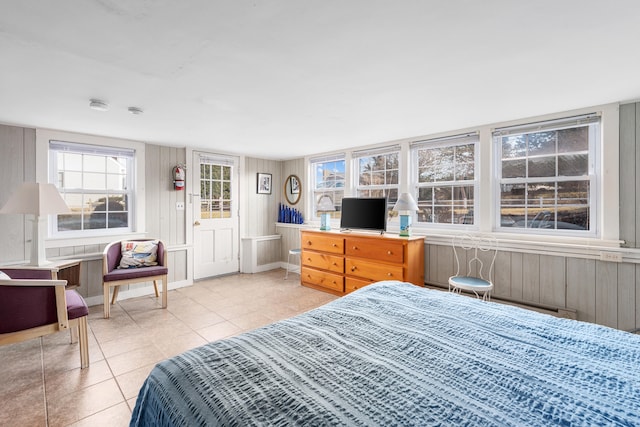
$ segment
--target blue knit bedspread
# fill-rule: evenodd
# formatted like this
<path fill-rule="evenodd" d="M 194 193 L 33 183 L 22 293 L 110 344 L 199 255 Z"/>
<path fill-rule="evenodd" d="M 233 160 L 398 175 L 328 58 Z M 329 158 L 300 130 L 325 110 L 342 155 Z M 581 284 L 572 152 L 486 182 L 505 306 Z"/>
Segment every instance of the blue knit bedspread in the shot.
<path fill-rule="evenodd" d="M 238 336 L 205 345 L 157 364 L 141 388 L 132 417 L 131 426 L 247 426 L 251 425 L 304 426 L 552 426 L 640 426 L 640 336 L 592 324 L 553 317 L 536 312 L 397 282 L 380 282 L 301 315 Z"/>

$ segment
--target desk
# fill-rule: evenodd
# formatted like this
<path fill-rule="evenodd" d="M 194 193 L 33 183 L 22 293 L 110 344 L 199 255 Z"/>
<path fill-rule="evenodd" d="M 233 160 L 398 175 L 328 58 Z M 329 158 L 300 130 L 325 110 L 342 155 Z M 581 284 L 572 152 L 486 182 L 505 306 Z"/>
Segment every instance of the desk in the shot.
<path fill-rule="evenodd" d="M 45 270 L 50 271 L 52 280 L 67 280 L 67 289 L 74 289 L 80 287 L 81 268 L 82 262 L 78 259 L 70 259 L 66 260 L 57 260 L 43 266 L 19 265 L 9 265 L 4 267 L 0 267 L 0 270 L 5 269 L 36 270 Z"/>

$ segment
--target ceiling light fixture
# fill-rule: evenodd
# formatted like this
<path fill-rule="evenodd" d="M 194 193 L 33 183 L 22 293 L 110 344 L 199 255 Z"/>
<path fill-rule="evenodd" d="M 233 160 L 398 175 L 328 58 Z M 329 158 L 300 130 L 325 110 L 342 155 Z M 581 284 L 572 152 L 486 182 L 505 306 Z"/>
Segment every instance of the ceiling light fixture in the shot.
<path fill-rule="evenodd" d="M 106 111 L 109 109 L 109 105 L 105 102 L 101 100 L 95 99 L 91 99 L 89 105 L 91 109 L 98 111 Z"/>
<path fill-rule="evenodd" d="M 128 107 L 128 111 L 132 114 L 137 115 L 139 115 L 143 113 L 143 111 L 141 108 L 137 107 Z"/>

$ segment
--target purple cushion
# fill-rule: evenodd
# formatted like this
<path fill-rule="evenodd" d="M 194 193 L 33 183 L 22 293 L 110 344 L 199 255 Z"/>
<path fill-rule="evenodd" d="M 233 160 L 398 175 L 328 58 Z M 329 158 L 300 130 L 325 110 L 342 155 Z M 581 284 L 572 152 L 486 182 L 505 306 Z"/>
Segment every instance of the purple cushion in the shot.
<path fill-rule="evenodd" d="M 53 323 L 57 323 L 57 315 L 55 295 L 55 291 L 53 287 L 43 287 L 31 286 L 27 287 L 9 286 L 0 286 L 0 334 L 19 331 Z"/>
<path fill-rule="evenodd" d="M 66 290 L 66 301 L 67 305 L 68 319 L 70 320 L 82 317 L 88 315 L 89 311 L 85 301 L 82 297 L 77 291 L 73 290 Z"/>
<path fill-rule="evenodd" d="M 168 268 L 161 266 L 152 266 L 148 267 L 144 267 L 127 269 L 116 269 L 103 276 L 104 282 L 117 281 L 124 280 L 128 280 L 152 276 L 166 275 L 168 272 Z"/>
<path fill-rule="evenodd" d="M 120 263 L 120 261 L 122 256 L 121 251 L 121 242 L 111 245 L 108 249 L 106 253 L 106 261 L 108 273 L 105 277 L 106 277 L 115 271 Z M 163 243 L 160 241 L 158 241 L 157 255 L 157 259 L 158 267 L 163 267 L 165 264 L 165 252 Z M 153 239 L 140 239 L 138 240 L 130 240 L 133 241 L 148 241 Z M 121 280 L 119 279 L 114 279 L 106 280 L 105 281 Z M 134 276 L 137 277 L 144 277 L 146 273 L 141 276 Z M 149 268 L 147 267 L 141 267 L 144 268 Z"/>
<path fill-rule="evenodd" d="M 52 276 L 51 271 L 46 269 L 40 269 L 42 270 L 35 269 L 15 268 L 3 267 L 2 271 L 13 279 L 38 279 L 51 280 Z"/>

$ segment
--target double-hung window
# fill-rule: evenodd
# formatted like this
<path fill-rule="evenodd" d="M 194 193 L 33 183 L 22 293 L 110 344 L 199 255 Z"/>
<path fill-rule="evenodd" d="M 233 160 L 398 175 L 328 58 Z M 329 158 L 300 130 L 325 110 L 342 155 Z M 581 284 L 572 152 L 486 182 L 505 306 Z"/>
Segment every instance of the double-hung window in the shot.
<path fill-rule="evenodd" d="M 398 198 L 399 182 L 399 166 L 400 146 L 392 146 L 374 150 L 357 151 L 352 154 L 355 168 L 358 172 L 356 186 L 356 191 L 357 197 L 370 198 L 386 197 L 389 210 L 393 207 Z"/>
<path fill-rule="evenodd" d="M 493 135 L 497 155 L 498 195 L 497 200 L 498 228 L 503 231 L 513 231 L 531 233 L 562 233 L 595 234 L 596 178 L 598 174 L 596 156 L 599 140 L 600 118 L 593 114 L 583 116 L 497 129 Z"/>
<path fill-rule="evenodd" d="M 411 155 L 413 166 L 414 176 L 413 180 L 417 188 L 418 224 L 439 224 L 448 226 L 471 225 L 476 224 L 476 200 L 475 196 L 478 192 L 477 171 L 476 173 L 478 135 L 474 133 L 421 141 L 411 143 Z"/>
<path fill-rule="evenodd" d="M 50 180 L 58 189 L 70 209 L 70 213 L 58 215 L 53 221 L 52 234 L 59 236 L 92 233 L 96 234 L 101 233 L 129 231 L 133 230 L 134 170 L 135 150 L 124 148 L 116 148 L 51 140 L 49 146 Z"/>
<path fill-rule="evenodd" d="M 330 197 L 336 210 L 331 216 L 334 218 L 339 218 L 345 184 L 345 167 L 346 163 L 344 154 L 340 154 L 319 158 L 311 159 L 310 164 L 313 195 L 313 207 L 314 217 L 318 217 L 317 208 L 318 202 L 322 196 L 326 195 Z"/>

